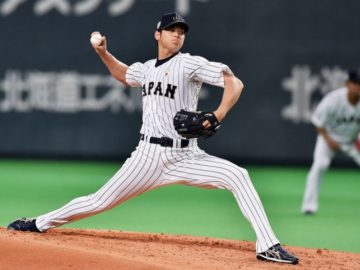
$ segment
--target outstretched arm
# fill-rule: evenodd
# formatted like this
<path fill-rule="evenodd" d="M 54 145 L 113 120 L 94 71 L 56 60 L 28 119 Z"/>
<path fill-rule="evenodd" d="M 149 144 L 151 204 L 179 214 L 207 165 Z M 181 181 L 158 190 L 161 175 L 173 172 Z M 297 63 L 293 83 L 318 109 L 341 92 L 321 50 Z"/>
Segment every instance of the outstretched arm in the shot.
<path fill-rule="evenodd" d="M 102 61 L 106 66 L 113 77 L 124 84 L 125 85 L 127 85 L 126 78 L 126 74 L 128 67 L 128 66 L 117 59 L 110 53 L 108 52 L 107 48 L 107 44 L 106 37 L 102 35 L 102 39 L 100 45 L 96 45 L 92 44 L 92 45 L 96 52 L 98 54 Z M 99 32 L 98 32 L 94 32 L 90 35 L 99 34 Z"/>
<path fill-rule="evenodd" d="M 235 104 L 238 100 L 241 94 L 244 87 L 243 83 L 236 77 L 232 74 L 231 74 L 224 72 L 224 89 L 223 96 L 221 102 L 219 106 L 214 113 L 216 117 L 220 122 L 224 119 L 226 115 Z"/>

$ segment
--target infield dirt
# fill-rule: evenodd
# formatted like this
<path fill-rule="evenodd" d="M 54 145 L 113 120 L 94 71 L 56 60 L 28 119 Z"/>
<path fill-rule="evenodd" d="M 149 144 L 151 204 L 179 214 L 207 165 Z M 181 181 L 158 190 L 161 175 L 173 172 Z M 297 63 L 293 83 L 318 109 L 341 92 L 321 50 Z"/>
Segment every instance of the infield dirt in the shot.
<path fill-rule="evenodd" d="M 360 269 L 360 254 L 285 246 L 289 251 L 297 255 L 300 259 L 300 265 L 288 265 L 258 261 L 255 257 L 255 244 L 252 242 L 177 235 L 153 234 L 116 231 L 86 230 L 74 229 L 55 229 L 41 234 L 10 231 L 0 227 L 0 270 L 36 270 L 40 269 L 53 270 L 81 269 L 92 270 L 104 269 L 109 270 L 139 270 L 172 269 L 185 270 L 202 269 L 211 270 L 220 269 L 224 270 L 241 269 L 330 269 L 338 270 L 349 269 Z"/>

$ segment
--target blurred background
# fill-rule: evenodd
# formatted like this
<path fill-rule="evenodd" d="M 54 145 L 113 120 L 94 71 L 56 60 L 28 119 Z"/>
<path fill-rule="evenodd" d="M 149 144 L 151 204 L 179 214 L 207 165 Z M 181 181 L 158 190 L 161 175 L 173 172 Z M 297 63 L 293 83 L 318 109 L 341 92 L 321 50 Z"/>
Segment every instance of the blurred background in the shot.
<path fill-rule="evenodd" d="M 27 187 L 35 185 L 53 187 L 58 183 L 64 183 L 60 175 L 80 163 L 81 173 L 68 171 L 67 178 L 73 184 L 79 180 L 79 194 L 85 192 L 84 182 L 89 183 L 89 177 L 82 183 L 79 175 L 86 177 L 89 168 L 99 168 L 91 174 L 101 181 L 88 191 L 95 190 L 112 174 L 137 145 L 141 123 L 141 89 L 127 89 L 112 78 L 90 45 L 90 34 L 97 30 L 107 37 L 109 51 L 124 63 L 144 62 L 156 56 L 156 44 L 153 37 L 156 24 L 164 13 L 176 11 L 184 16 L 190 26 L 183 51 L 215 61 L 226 63 L 245 84 L 245 89 L 238 103 L 225 120 L 221 129 L 213 138 L 200 142 L 202 148 L 211 154 L 229 159 L 241 166 L 252 166 L 254 182 L 265 201 L 270 217 L 280 232 L 285 226 L 282 220 L 294 218 L 294 227 L 305 222 L 298 212 L 307 171 L 311 163 L 316 134 L 309 120 L 312 111 L 323 95 L 343 85 L 346 78 L 346 69 L 360 66 L 360 15 L 360 2 L 356 0 L 341 1 L 238 0 L 0 0 L 0 169 L 0 197 L 3 216 L 10 219 L 21 211 L 6 199 L 19 193 L 19 188 L 15 184 L 22 185 L 26 197 L 35 204 L 28 212 L 36 214 L 59 206 L 78 193 L 72 193 L 55 205 L 37 201 L 43 195 L 38 189 L 35 196 L 25 192 Z M 324 187 L 322 200 L 327 200 L 324 225 L 338 219 L 330 202 L 343 190 L 341 204 L 336 201 L 339 215 L 344 214 L 344 200 L 355 208 L 348 213 L 353 219 L 346 226 L 359 226 L 359 210 L 354 206 L 360 203 L 358 193 L 352 193 L 359 185 L 360 176 L 358 167 L 349 159 L 340 155 L 333 161 L 333 182 Z M 204 85 L 198 109 L 214 110 L 220 102 L 223 90 Z M 323 246 L 325 242 L 309 243 L 297 242 L 291 236 L 296 228 L 289 226 L 289 235 L 283 236 L 292 245 Z M 223 237 L 232 237 L 239 234 L 218 235 L 219 227 L 207 234 Z M 294 200 L 289 211 L 282 209 L 288 200 L 285 194 Z M 353 250 L 360 252 L 360 241 L 358 236 Z M 313 218 L 311 233 L 320 225 Z M 101 168 L 94 166 L 99 161 L 109 161 Z M 57 184 L 59 189 L 68 188 L 66 184 Z M 272 165 L 281 176 L 272 175 L 273 169 Z M 172 231 L 168 229 L 171 233 L 186 233 L 190 231 Z M 0 225 L 5 226 L 8 220 L 2 219 Z M 154 230 L 137 226 L 139 230 Z M 53 160 L 51 169 L 47 160 Z M 283 199 L 272 204 L 278 197 Z M 278 192 L 285 186 L 284 193 Z M 344 189 L 345 183 L 351 183 Z M 196 193 L 193 197 L 202 197 Z M 223 207 L 218 213 L 224 213 Z M 35 159 L 40 162 L 27 161 Z"/>
<path fill-rule="evenodd" d="M 141 104 L 140 91 L 126 89 L 110 77 L 106 69 L 93 50 L 89 42 L 91 32 L 97 30 L 108 38 L 108 49 L 118 58 L 128 64 L 145 61 L 156 57 L 156 44 L 153 37 L 156 24 L 163 14 L 174 10 L 184 15 L 191 27 L 183 51 L 228 64 L 234 72 L 244 83 L 246 88 L 239 102 L 225 121 L 221 130 L 212 140 L 201 144 L 213 154 L 245 162 L 310 164 L 316 136 L 313 127 L 309 123 L 309 117 L 315 105 L 324 94 L 342 85 L 346 77 L 345 69 L 360 66 L 359 1 L 315 1 L 258 0 L 254 1 L 188 0 L 113 0 L 109 1 L 93 0 L 72 1 L 66 0 L 1 0 L 0 5 L 1 56 L 0 65 L 0 156 L 19 157 L 49 157 L 113 159 L 125 158 L 138 142 L 138 134 L 141 123 Z M 220 101 L 221 89 L 205 87 L 199 109 L 215 109 Z M 343 163 L 353 164 L 347 158 Z"/>

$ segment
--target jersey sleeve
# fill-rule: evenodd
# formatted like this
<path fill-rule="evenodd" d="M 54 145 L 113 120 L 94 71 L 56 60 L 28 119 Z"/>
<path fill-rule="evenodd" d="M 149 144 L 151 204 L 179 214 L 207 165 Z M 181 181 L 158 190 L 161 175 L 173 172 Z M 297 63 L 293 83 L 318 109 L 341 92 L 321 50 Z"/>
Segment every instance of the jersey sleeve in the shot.
<path fill-rule="evenodd" d="M 144 64 L 138 62 L 129 66 L 126 73 L 126 80 L 127 84 L 133 87 L 141 87 L 143 83 L 144 79 L 144 74 L 143 72 Z"/>
<path fill-rule="evenodd" d="M 184 67 L 185 75 L 190 79 L 188 80 L 198 81 L 212 85 L 220 87 L 224 87 L 224 79 L 223 72 L 230 73 L 228 74 L 233 74 L 231 70 L 227 65 L 217 62 L 212 62 L 202 57 L 196 56 L 189 56 L 184 58 Z"/>
<path fill-rule="evenodd" d="M 312 115 L 311 120 L 311 121 L 316 127 L 320 128 L 324 127 L 327 121 L 331 114 L 332 103 L 330 98 L 328 97 L 324 97 L 326 98 L 323 98 L 316 108 Z"/>

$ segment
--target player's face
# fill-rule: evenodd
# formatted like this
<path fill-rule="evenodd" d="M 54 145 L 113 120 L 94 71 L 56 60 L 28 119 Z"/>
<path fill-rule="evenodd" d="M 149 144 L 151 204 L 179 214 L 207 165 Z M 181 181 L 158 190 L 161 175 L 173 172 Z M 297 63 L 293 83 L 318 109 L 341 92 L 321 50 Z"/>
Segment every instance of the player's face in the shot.
<path fill-rule="evenodd" d="M 173 25 L 161 31 L 156 37 L 158 41 L 159 47 L 162 48 L 166 49 L 173 53 L 174 53 L 180 50 L 184 43 L 185 37 L 185 32 L 183 28 L 177 25 Z"/>
<path fill-rule="evenodd" d="M 358 95 L 356 96 L 360 97 L 360 85 L 359 83 L 355 83 L 351 81 L 348 81 L 347 84 L 347 88 L 349 89 L 350 93 L 354 94 L 352 95 Z"/>

